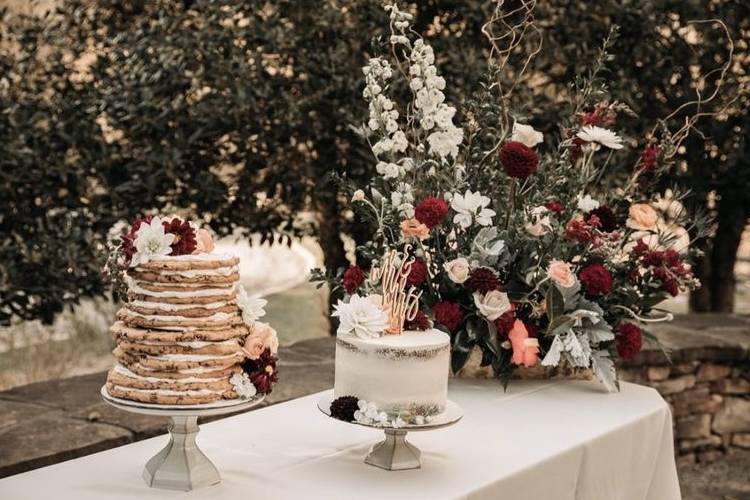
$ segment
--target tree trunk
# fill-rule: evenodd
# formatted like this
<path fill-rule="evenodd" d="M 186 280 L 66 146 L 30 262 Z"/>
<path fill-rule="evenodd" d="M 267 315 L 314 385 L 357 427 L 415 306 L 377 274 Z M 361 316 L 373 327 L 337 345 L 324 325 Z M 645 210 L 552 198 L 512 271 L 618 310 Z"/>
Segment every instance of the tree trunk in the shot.
<path fill-rule="evenodd" d="M 343 242 L 341 238 L 341 232 L 340 209 L 337 198 L 335 193 L 320 197 L 317 201 L 319 229 L 319 242 L 323 251 L 324 257 L 324 264 L 327 270 L 335 272 L 339 269 L 348 265 Z M 329 294 L 328 307 L 329 319 L 334 305 L 340 297 L 333 293 Z M 330 322 L 330 331 L 331 335 L 335 334 L 334 322 Z"/>
<path fill-rule="evenodd" d="M 710 240 L 706 239 L 695 243 L 704 253 L 695 263 L 692 269 L 695 276 L 701 283 L 701 287 L 690 292 L 689 301 L 689 308 L 691 312 L 704 313 L 711 311 L 711 287 L 712 283 L 711 268 L 711 247 Z"/>
<path fill-rule="evenodd" d="M 711 312 L 732 312 L 734 308 L 734 303 L 736 283 L 734 271 L 738 250 L 747 219 L 747 209 L 744 194 L 732 190 L 732 192 L 722 193 L 718 213 L 718 224 L 711 251 L 711 278 L 710 282 Z"/>

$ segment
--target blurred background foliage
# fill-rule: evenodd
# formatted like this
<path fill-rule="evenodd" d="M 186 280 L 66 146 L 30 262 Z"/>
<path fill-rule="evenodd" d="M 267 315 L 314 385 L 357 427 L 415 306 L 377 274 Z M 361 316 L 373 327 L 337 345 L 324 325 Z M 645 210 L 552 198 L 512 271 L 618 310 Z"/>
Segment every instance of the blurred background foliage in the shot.
<path fill-rule="evenodd" d="M 378 0 L 271 1 L 69 0 L 43 15 L 3 11 L 0 26 L 0 324 L 14 318 L 52 320 L 55 314 L 82 297 L 106 293 L 101 273 L 110 226 L 150 210 L 177 211 L 203 220 L 219 234 L 259 232 L 269 239 L 313 234 L 321 243 L 329 269 L 347 265 L 342 234 L 361 240 L 368 227 L 353 218 L 346 197 L 330 174 L 356 179 L 368 178 L 375 162 L 353 129 L 365 116 L 361 67 L 371 52 L 374 37 L 385 32 L 387 18 Z M 516 103 L 535 127 L 550 131 L 559 120 L 568 82 L 585 70 L 613 23 L 621 27 L 608 74 L 612 97 L 626 103 L 639 114 L 630 125 L 645 135 L 631 138 L 641 146 L 656 120 L 695 97 L 696 86 L 709 94 L 729 53 L 728 35 L 715 23 L 689 24 L 691 20 L 718 18 L 725 23 L 734 41 L 733 59 L 720 97 L 703 107 L 702 112 L 719 112 L 719 120 L 701 119 L 674 171 L 674 182 L 693 190 L 692 208 L 705 208 L 718 217 L 714 237 L 700 243 L 707 254 L 696 270 L 706 286 L 690 299 L 695 311 L 729 311 L 733 308 L 735 255 L 750 212 L 750 154 L 747 137 L 750 5 L 743 0 L 601 1 L 593 8 L 587 1 L 547 0 L 538 4 L 535 17 L 545 44 L 517 92 Z M 486 44 L 480 29 L 492 7 L 491 2 L 426 0 L 412 6 L 418 28 L 435 48 L 450 100 L 459 103 L 476 92 L 486 71 Z M 530 50 L 537 41 L 530 37 L 520 49 Z"/>

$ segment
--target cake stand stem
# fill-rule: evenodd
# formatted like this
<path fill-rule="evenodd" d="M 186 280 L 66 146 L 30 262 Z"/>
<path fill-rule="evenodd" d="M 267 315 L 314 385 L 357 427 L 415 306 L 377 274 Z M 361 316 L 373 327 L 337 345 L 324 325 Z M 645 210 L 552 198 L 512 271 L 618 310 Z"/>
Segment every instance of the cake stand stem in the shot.
<path fill-rule="evenodd" d="M 407 431 L 396 429 L 384 429 L 385 435 L 385 440 L 374 445 L 365 459 L 365 463 L 387 470 L 400 470 L 419 469 L 421 466 L 420 459 L 421 451 L 406 440 Z"/>
<path fill-rule="evenodd" d="M 217 469 L 196 444 L 196 436 L 199 431 L 197 416 L 172 416 L 168 428 L 170 435 L 170 440 L 166 447 L 148 461 L 143 472 L 143 478 L 149 486 L 156 488 L 188 491 L 194 489 L 212 485 L 220 482 L 220 476 Z"/>

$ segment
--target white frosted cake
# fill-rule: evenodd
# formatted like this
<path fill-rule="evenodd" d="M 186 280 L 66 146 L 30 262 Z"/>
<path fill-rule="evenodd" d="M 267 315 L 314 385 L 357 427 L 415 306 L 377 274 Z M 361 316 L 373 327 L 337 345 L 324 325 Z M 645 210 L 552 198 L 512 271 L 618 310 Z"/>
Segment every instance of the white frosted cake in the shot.
<path fill-rule="evenodd" d="M 361 338 L 354 335 L 339 335 L 336 342 L 334 398 L 352 396 L 376 405 L 379 410 L 391 413 L 420 413 L 435 414 L 444 411 L 447 399 L 447 384 L 449 373 L 450 338 L 446 333 L 433 329 L 425 331 L 407 331 L 399 335 L 386 335 L 374 338 Z"/>

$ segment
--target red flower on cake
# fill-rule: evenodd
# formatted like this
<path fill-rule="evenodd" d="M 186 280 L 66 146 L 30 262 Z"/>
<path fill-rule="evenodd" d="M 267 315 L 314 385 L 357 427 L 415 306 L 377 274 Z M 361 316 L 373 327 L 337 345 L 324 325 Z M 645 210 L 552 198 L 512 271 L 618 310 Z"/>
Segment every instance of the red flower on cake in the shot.
<path fill-rule="evenodd" d="M 121 236 L 123 253 L 126 259 L 126 263 L 129 264 L 136 251 L 134 244 L 137 233 L 143 223 L 150 224 L 153 218 L 152 216 L 147 216 L 143 218 L 136 218 L 131 225 L 130 231 L 125 235 Z"/>
<path fill-rule="evenodd" d="M 426 263 L 421 259 L 417 258 L 413 262 L 408 276 L 406 282 L 407 285 L 412 286 L 419 287 L 427 280 L 428 276 L 428 272 Z"/>
<path fill-rule="evenodd" d="M 507 175 L 514 178 L 525 179 L 536 171 L 539 163 L 539 158 L 537 154 L 533 149 L 518 141 L 510 141 L 503 145 L 499 154 L 501 163 Z"/>
<path fill-rule="evenodd" d="M 266 348 L 257 360 L 248 360 L 243 364 L 243 368 L 248 375 L 251 381 L 259 394 L 267 394 L 271 393 L 273 384 L 278 383 L 277 362 L 277 357 L 272 354 L 270 349 Z"/>
<path fill-rule="evenodd" d="M 190 226 L 189 222 L 183 220 L 177 217 L 175 217 L 170 220 L 162 222 L 166 232 L 176 236 L 171 246 L 172 250 L 171 256 L 192 254 L 197 247 L 196 234 L 194 229 Z"/>
<path fill-rule="evenodd" d="M 414 213 L 415 218 L 430 229 L 441 224 L 449 210 L 449 205 L 445 199 L 434 197 L 428 197 L 421 201 L 416 207 Z"/>
<path fill-rule="evenodd" d="M 351 265 L 343 272 L 342 283 L 344 288 L 348 294 L 352 294 L 364 283 L 366 276 L 360 267 L 356 265 Z"/>
<path fill-rule="evenodd" d="M 619 325 L 617 329 L 618 334 L 616 338 L 616 344 L 617 350 L 620 356 L 625 359 L 633 359 L 642 349 L 642 330 L 632 323 L 624 322 Z"/>
<path fill-rule="evenodd" d="M 405 321 L 404 330 L 421 331 L 426 330 L 430 328 L 430 322 L 428 317 L 425 313 L 420 310 L 417 313 L 414 319 Z"/>
<path fill-rule="evenodd" d="M 484 267 L 480 267 L 471 271 L 467 283 L 469 289 L 474 292 L 478 292 L 482 294 L 485 294 L 493 290 L 501 290 L 501 285 L 496 273 L 491 269 Z"/>
<path fill-rule="evenodd" d="M 433 308 L 433 312 L 435 317 L 435 321 L 447 327 L 450 332 L 456 331 L 462 321 L 463 315 L 461 308 L 458 304 L 446 301 L 440 301 Z"/>
<path fill-rule="evenodd" d="M 613 279 L 608 270 L 601 264 L 595 263 L 587 266 L 580 271 L 579 278 L 585 289 L 588 295 L 595 297 L 599 296 L 606 295 L 611 291 Z"/>

